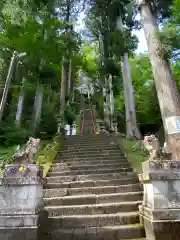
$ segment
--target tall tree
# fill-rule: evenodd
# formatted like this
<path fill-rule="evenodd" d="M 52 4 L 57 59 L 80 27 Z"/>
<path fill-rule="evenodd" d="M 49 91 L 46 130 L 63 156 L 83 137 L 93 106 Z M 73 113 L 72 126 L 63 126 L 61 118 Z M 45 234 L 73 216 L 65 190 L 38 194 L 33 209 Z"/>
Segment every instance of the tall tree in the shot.
<path fill-rule="evenodd" d="M 168 141 L 170 146 L 172 150 L 174 160 L 175 159 L 180 160 L 180 147 L 179 149 L 180 141 L 180 100 L 175 81 L 173 80 L 172 75 L 171 68 L 169 60 L 165 58 L 164 54 L 165 52 L 157 34 L 158 30 L 157 18 L 155 8 L 154 2 L 147 0 L 139 0 L 138 3 L 140 7 L 141 21 L 142 21 L 146 38 L 148 47 L 149 55 L 152 66 L 156 87 L 160 108 L 164 125 L 165 130 L 168 135 Z"/>

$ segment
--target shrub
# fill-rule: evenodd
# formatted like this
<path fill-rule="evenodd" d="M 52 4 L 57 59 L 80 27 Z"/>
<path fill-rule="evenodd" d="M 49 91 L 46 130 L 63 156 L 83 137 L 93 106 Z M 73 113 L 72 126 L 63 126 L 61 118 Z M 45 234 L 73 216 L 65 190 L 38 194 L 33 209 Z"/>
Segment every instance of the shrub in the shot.
<path fill-rule="evenodd" d="M 29 133 L 25 128 L 19 127 L 14 124 L 13 124 L 4 123 L 0 125 L 0 145 L 5 146 L 10 146 L 18 144 L 23 144 L 26 140 L 27 142 L 28 136 L 29 138 Z"/>

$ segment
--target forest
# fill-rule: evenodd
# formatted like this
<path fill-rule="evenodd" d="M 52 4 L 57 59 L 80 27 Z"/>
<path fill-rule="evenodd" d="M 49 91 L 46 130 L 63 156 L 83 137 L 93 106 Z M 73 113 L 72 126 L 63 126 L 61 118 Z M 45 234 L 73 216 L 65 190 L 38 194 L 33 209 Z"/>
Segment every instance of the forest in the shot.
<path fill-rule="evenodd" d="M 25 142 L 29 136 L 39 137 L 43 140 L 51 139 L 58 131 L 58 126 L 62 127 L 64 123 L 71 123 L 77 120 L 81 105 L 81 97 L 79 89 L 84 77 L 93 88 L 92 104 L 96 106 L 97 118 L 103 119 L 109 128 L 113 127 L 113 122 L 117 122 L 119 130 L 125 133 L 128 139 L 138 138 L 148 131 L 152 131 L 160 135 L 166 133 L 165 124 L 165 118 L 173 116 L 178 116 L 180 112 L 180 101 L 179 97 L 180 81 L 180 0 L 139 0 L 135 1 L 125 0 L 31 0 L 3 0 L 0 4 L 0 96 L 1 100 L 0 111 L 0 145 L 2 149 L 11 147 Z M 138 39 L 133 31 L 144 30 L 148 48 L 147 52 L 137 53 Z M 77 25 L 82 15 L 83 27 Z M 178 140 L 170 136 L 171 144 Z"/>

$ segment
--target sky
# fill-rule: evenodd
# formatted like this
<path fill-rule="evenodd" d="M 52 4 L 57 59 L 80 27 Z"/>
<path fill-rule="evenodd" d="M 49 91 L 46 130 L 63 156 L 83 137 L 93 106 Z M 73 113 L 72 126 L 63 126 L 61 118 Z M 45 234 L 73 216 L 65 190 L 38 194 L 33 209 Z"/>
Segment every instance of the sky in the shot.
<path fill-rule="evenodd" d="M 132 32 L 137 36 L 139 41 L 138 48 L 136 51 L 138 53 L 142 53 L 146 51 L 147 51 L 147 46 L 145 37 L 144 32 L 144 31 L 142 28 L 141 30 L 135 31 Z"/>
<path fill-rule="evenodd" d="M 145 38 L 144 31 L 142 28 L 141 30 L 133 31 L 133 35 L 134 33 L 138 38 L 139 41 L 138 48 L 136 51 L 138 53 L 142 53 L 148 50 L 147 47 L 146 39 Z M 136 20 L 140 20 L 140 15 L 139 13 L 136 17 Z"/>
<path fill-rule="evenodd" d="M 133 31 L 133 35 L 134 33 L 138 38 L 139 42 L 138 47 L 136 51 L 137 54 L 142 53 L 147 51 L 147 46 L 145 37 L 144 32 L 144 31 L 142 28 L 141 30 L 135 31 Z M 77 31 L 84 28 L 85 27 L 84 23 L 84 19 L 85 17 L 84 13 L 81 13 L 79 17 L 78 21 L 75 27 L 75 31 L 76 29 Z M 139 14 L 136 18 L 136 20 L 139 20 L 140 18 Z"/>

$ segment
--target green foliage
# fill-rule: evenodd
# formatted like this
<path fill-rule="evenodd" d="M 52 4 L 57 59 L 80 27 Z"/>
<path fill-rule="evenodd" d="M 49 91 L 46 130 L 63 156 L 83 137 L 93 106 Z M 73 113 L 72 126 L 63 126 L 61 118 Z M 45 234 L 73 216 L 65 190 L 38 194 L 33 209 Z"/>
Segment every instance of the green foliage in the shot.
<path fill-rule="evenodd" d="M 3 146 L 11 146 L 17 144 L 23 144 L 27 139 L 29 135 L 29 133 L 26 129 L 18 127 L 14 124 L 10 123 L 2 123 L 0 126 L 0 145 Z"/>
<path fill-rule="evenodd" d="M 0 149 L 0 174 L 1 176 L 1 172 L 4 167 L 6 164 L 10 164 L 12 161 L 12 156 L 15 152 L 17 147 L 17 145 L 13 145 L 15 146 L 6 147 L 8 146 L 1 146 Z"/>
<path fill-rule="evenodd" d="M 39 165 L 43 167 L 43 176 L 46 176 L 55 158 L 57 153 L 60 152 L 62 141 L 62 139 L 58 137 L 56 137 L 52 139 L 54 140 L 44 141 L 42 142 L 40 151 L 39 151 L 36 162 Z"/>
<path fill-rule="evenodd" d="M 131 72 L 132 79 L 133 83 L 133 86 L 135 90 L 135 100 L 137 116 L 138 122 L 145 125 L 145 124 L 156 123 L 160 123 L 161 119 L 160 111 L 155 87 L 153 75 L 150 62 L 148 56 L 145 54 L 137 56 L 136 56 L 130 60 Z"/>
<path fill-rule="evenodd" d="M 173 3 L 173 5 L 171 11 L 172 14 L 168 20 L 163 26 L 163 28 L 159 35 L 161 36 L 159 36 L 164 48 L 165 53 L 166 51 L 167 58 L 173 58 L 173 60 L 177 60 L 180 59 L 180 51 L 179 53 L 180 45 L 180 4 L 180 0 L 174 0 Z"/>
<path fill-rule="evenodd" d="M 67 122 L 67 124 L 71 125 L 74 123 L 72 122 L 76 120 L 76 114 L 74 108 L 70 105 L 71 106 L 67 106 L 65 110 L 65 122 Z"/>
<path fill-rule="evenodd" d="M 54 109 L 58 109 L 54 106 L 52 106 L 52 104 L 45 102 L 43 105 L 42 113 L 41 118 L 41 120 L 38 128 L 36 134 L 37 135 L 43 139 L 48 139 L 52 138 L 52 137 L 57 131 L 57 126 L 58 122 L 57 118 L 57 114 L 55 113 L 58 111 Z"/>
<path fill-rule="evenodd" d="M 54 7 L 56 3 L 53 1 L 40 0 L 36 1 L 32 0 L 23 1 L 19 0 L 3 0 L 0 4 L 1 27 L 0 36 L 0 85 L 4 86 L 4 80 L 6 76 L 12 54 L 15 49 L 18 53 L 26 52 L 27 56 L 22 59 L 22 64 L 16 68 L 16 72 L 13 76 L 11 88 L 10 92 L 12 96 L 8 101 L 9 108 L 6 105 L 4 120 L 14 122 L 17 109 L 17 101 L 19 97 L 20 89 L 20 85 L 23 89 L 25 94 L 22 121 L 23 128 L 27 129 L 32 134 L 33 110 L 36 92 L 39 88 L 43 89 L 44 94 L 42 112 L 40 122 L 35 134 L 43 139 L 51 138 L 56 133 L 57 129 L 59 109 L 59 96 L 61 80 L 61 63 L 64 56 L 68 63 L 71 58 L 72 66 L 72 79 L 76 84 L 77 78 L 77 73 L 82 66 L 82 57 L 80 52 L 81 40 L 80 35 L 75 32 L 72 27 L 72 18 L 76 16 L 77 12 L 76 0 L 64 1 L 58 2 L 58 14 L 55 13 Z M 71 104 L 71 109 L 66 112 L 66 118 L 70 121 L 69 119 L 75 119 L 74 115 L 78 112 L 79 105 L 75 104 Z M 7 144 L 13 143 L 12 135 Z M 69 4 L 70 12 L 67 12 L 67 4 Z M 17 142 L 21 140 L 17 133 Z M 66 17 L 69 13 L 69 23 Z M 71 31 L 66 31 L 68 26 Z M 2 138 L 7 137 L 2 133 Z M 8 131 L 7 136 L 9 138 Z"/>
<path fill-rule="evenodd" d="M 137 173 L 141 173 L 142 171 L 142 162 L 146 160 L 147 160 L 148 156 L 149 155 L 145 152 L 139 149 L 134 149 L 134 147 L 137 143 L 137 141 L 131 140 L 132 141 L 128 140 L 127 140 L 123 138 L 123 139 L 120 140 L 121 143 L 126 153 L 127 153 L 128 159 L 131 163 L 134 169 L 136 169 Z"/>

